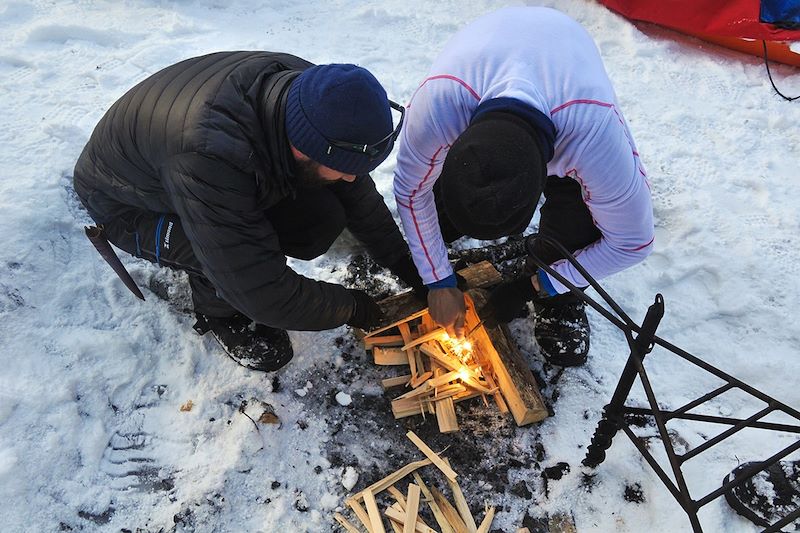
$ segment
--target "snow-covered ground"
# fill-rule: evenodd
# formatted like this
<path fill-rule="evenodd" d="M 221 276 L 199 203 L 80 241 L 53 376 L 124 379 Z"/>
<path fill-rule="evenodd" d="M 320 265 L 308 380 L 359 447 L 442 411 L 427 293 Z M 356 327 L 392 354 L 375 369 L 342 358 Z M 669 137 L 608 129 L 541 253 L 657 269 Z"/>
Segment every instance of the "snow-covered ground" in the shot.
<path fill-rule="evenodd" d="M 258 2 L 205 0 L 113 2 L 29 0 L 0 2 L 0 236 L 0 530 L 4 532 L 87 531 L 327 531 L 350 486 L 357 490 L 399 465 L 398 449 L 415 459 L 403 437 L 405 427 L 367 407 L 382 402 L 378 376 L 347 328 L 318 333 L 292 333 L 296 359 L 276 377 L 246 371 L 227 359 L 211 339 L 195 335 L 182 301 L 170 304 L 146 290 L 146 303 L 132 297 L 90 247 L 81 228 L 88 221 L 71 188 L 71 169 L 98 118 L 127 88 L 165 66 L 185 58 L 218 50 L 259 49 L 290 52 L 315 62 L 354 62 L 372 70 L 395 101 L 407 101 L 445 40 L 468 21 L 511 2 L 387 0 L 379 3 L 287 1 Z M 582 23 L 597 41 L 651 178 L 657 227 L 656 252 L 643 264 L 605 281 L 604 286 L 639 321 L 657 291 L 664 295 L 668 309 L 658 334 L 794 407 L 800 406 L 797 301 L 800 296 L 800 201 L 797 197 L 800 103 L 786 103 L 772 92 L 761 61 L 651 27 L 638 28 L 589 0 L 530 2 L 558 8 Z M 453 445 L 497 450 L 496 467 L 506 461 L 505 449 L 536 460 L 506 463 L 502 480 L 486 485 L 492 469 L 460 465 L 476 511 L 486 500 L 501 507 L 495 527 L 512 532 L 528 517 L 571 511 L 579 531 L 688 531 L 686 516 L 626 439 L 620 435 L 590 483 L 579 463 L 626 358 L 625 342 L 615 328 L 593 313 L 593 346 L 587 366 L 568 370 L 542 390 L 553 402 L 555 416 L 532 428 L 505 428 L 498 437 L 480 429 L 480 412 L 469 429 L 451 438 Z M 752 431 L 686 464 L 689 486 L 697 496 L 712 491 L 738 462 L 760 459 L 792 442 L 795 437 Z M 661 403 L 674 408 L 718 385 L 718 381 L 662 352 L 654 352 L 648 363 Z M 329 280 L 344 280 L 354 244 L 344 238 L 325 259 L 293 264 L 303 274 Z M 756 531 L 718 499 L 700 512 L 705 531 Z M 186 280 L 140 261 L 124 259 L 141 286 L 164 281 L 185 298 Z M 761 406 L 733 393 L 717 399 L 706 412 L 746 418 Z M 528 321 L 518 320 L 512 328 L 535 369 L 553 378 L 553 369 L 542 368 Z M 800 94 L 800 72 L 776 65 L 772 71 L 783 92 Z M 686 423 L 675 429 L 693 447 L 721 429 Z M 545 493 L 539 469 L 564 461 L 572 468 Z M 391 209 L 393 156 L 373 174 Z M 266 403 L 273 407 L 283 424 L 253 424 Z M 530 498 L 505 490 L 521 480 L 531 492 Z"/>

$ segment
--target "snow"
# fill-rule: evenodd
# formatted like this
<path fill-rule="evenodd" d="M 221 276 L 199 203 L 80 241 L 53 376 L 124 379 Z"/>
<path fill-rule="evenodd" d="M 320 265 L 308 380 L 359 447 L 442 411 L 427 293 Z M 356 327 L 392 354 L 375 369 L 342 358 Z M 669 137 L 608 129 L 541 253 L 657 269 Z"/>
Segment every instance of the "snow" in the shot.
<path fill-rule="evenodd" d="M 30 0 L 0 4 L 0 207 L 0 319 L 0 514 L 3 531 L 331 531 L 333 509 L 381 471 L 357 474 L 351 456 L 334 465 L 329 449 L 340 438 L 341 419 L 378 402 L 382 394 L 375 374 L 347 327 L 321 333 L 291 332 L 296 356 L 277 377 L 244 370 L 225 357 L 212 338 L 195 335 L 182 301 L 167 303 L 147 290 L 145 303 L 132 297 L 90 247 L 81 227 L 90 222 L 71 190 L 71 170 L 96 121 L 131 86 L 162 67 L 188 57 L 225 49 L 260 49 L 290 52 L 315 62 L 355 62 L 372 70 L 394 100 L 406 103 L 444 41 L 466 22 L 510 2 L 429 2 L 388 0 L 382 3 L 188 0 L 180 2 L 50 2 Z M 596 39 L 651 178 L 657 229 L 654 254 L 641 265 L 604 281 L 603 285 L 637 321 L 659 291 L 668 306 L 658 334 L 789 405 L 800 406 L 800 389 L 796 384 L 800 321 L 794 319 L 800 287 L 800 212 L 797 191 L 800 107 L 774 95 L 760 60 L 650 26 L 637 27 L 594 3 L 581 0 L 529 2 L 558 8 L 581 22 Z M 521 451 L 544 445 L 543 467 L 566 461 L 572 469 L 544 492 L 537 466 L 509 468 L 509 482 L 525 481 L 535 496 L 529 501 L 506 493 L 479 468 L 460 473 L 485 490 L 480 497 L 503 505 L 495 527 L 513 532 L 523 517 L 572 511 L 579 531 L 687 531 L 686 515 L 625 438 L 618 435 L 606 461 L 591 473 L 579 463 L 623 366 L 628 350 L 619 332 L 594 312 L 591 357 L 586 367 L 566 370 L 542 391 L 553 401 L 556 416 L 515 433 L 501 444 Z M 752 430 L 684 465 L 693 496 L 710 493 L 739 462 L 761 459 L 794 441 L 790 436 Z M 647 361 L 660 402 L 675 408 L 717 387 L 720 381 L 658 350 Z M 386 466 L 393 450 L 405 447 L 402 425 L 388 423 L 371 438 L 349 439 L 350 453 L 368 465 Z M 323 259 L 290 264 L 308 277 L 341 282 L 356 245 L 345 237 Z M 699 513 L 705 531 L 748 532 L 757 530 L 717 499 Z M 143 289 L 151 278 L 185 289 L 187 280 L 139 260 L 122 258 Z M 712 401 L 707 412 L 746 418 L 762 406 L 738 393 Z M 535 369 L 543 371 L 528 321 L 518 319 L 512 328 Z M 695 447 L 720 429 L 687 423 L 674 426 L 678 438 Z M 775 82 L 786 94 L 800 93 L 800 72 L 773 64 Z M 372 175 L 391 209 L 393 155 Z M 272 405 L 282 424 L 257 424 L 259 401 Z M 340 415 L 326 408 L 343 387 L 354 403 Z M 644 502 L 628 503 L 623 492 L 639 484 Z M 362 366 L 371 378 L 347 377 Z M 476 432 L 469 441 L 487 442 L 487 433 Z M 591 491 L 582 481 L 593 473 Z M 654 439 L 653 452 L 665 464 Z M 645 399 L 639 386 L 632 397 Z M 191 399 L 193 409 L 179 411 Z"/>
<path fill-rule="evenodd" d="M 352 490 L 355 486 L 358 480 L 358 472 L 352 466 L 346 467 L 341 480 L 342 484 L 348 491 Z"/>
<path fill-rule="evenodd" d="M 338 404 L 342 406 L 349 406 L 352 402 L 352 398 L 349 394 L 340 391 L 336 394 L 335 398 Z"/>

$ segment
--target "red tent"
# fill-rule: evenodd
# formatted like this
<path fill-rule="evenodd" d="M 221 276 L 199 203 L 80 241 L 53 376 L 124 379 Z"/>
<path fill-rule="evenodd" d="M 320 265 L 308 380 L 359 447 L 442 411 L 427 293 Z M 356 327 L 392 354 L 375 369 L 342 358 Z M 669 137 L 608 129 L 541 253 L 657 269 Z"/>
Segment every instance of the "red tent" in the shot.
<path fill-rule="evenodd" d="M 602 4 L 630 19 L 654 23 L 727 47 L 761 56 L 766 43 L 770 60 L 800 66 L 800 44 L 796 45 L 797 53 L 790 49 L 790 41 L 800 41 L 800 2 L 796 0 L 599 0 Z"/>

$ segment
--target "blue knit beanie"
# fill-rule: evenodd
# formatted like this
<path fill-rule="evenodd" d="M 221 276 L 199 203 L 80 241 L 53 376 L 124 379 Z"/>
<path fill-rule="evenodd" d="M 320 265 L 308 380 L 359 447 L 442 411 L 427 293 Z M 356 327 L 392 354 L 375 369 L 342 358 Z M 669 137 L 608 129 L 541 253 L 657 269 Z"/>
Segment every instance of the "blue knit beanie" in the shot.
<path fill-rule="evenodd" d="M 380 151 L 375 157 L 334 146 L 328 141 L 342 141 L 359 145 L 371 145 L 383 139 L 392 132 L 393 126 L 391 113 L 386 92 L 374 76 L 366 69 L 350 64 L 329 64 L 315 66 L 303 71 L 293 82 L 289 90 L 286 108 L 286 129 L 289 140 L 295 148 L 316 162 L 346 174 L 361 175 L 374 170 L 390 154 L 394 141 L 391 137 L 384 146 L 377 146 Z"/>

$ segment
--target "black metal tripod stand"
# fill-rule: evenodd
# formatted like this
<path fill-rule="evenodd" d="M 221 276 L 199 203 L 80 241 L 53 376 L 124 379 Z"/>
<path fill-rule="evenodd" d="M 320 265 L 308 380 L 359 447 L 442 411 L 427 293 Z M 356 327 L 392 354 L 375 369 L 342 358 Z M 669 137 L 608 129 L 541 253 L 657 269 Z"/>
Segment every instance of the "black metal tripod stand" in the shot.
<path fill-rule="evenodd" d="M 800 448 L 800 439 L 766 459 L 749 467 L 718 489 L 697 499 L 692 497 L 681 468 L 683 464 L 745 428 L 752 428 L 800 434 L 800 426 L 760 421 L 772 412 L 781 412 L 800 422 L 800 412 L 716 368 L 693 355 L 656 336 L 655 332 L 664 313 L 664 301 L 661 294 L 657 294 L 654 302 L 649 308 L 641 326 L 636 325 L 618 305 L 558 241 L 542 235 L 531 235 L 526 242 L 526 247 L 534 263 L 569 289 L 575 295 L 621 330 L 624 334 L 630 348 L 630 354 L 610 403 L 605 406 L 603 414 L 589 446 L 583 464 L 593 468 L 602 463 L 616 433 L 621 430 L 626 434 L 687 514 L 694 532 L 702 532 L 697 513 L 702 507 Z M 675 410 L 663 410 L 658 403 L 643 363 L 644 357 L 657 345 L 723 380 L 725 384 Z M 695 408 L 714 398 L 734 389 L 738 389 L 764 402 L 767 406 L 746 419 L 740 419 L 689 413 Z M 667 423 L 674 419 L 689 420 L 727 425 L 731 427 L 700 445 L 681 454 L 677 453 L 667 431 Z M 598 293 L 614 313 L 599 304 L 553 269 L 534 253 L 534 245 L 537 241 L 558 249 L 563 255 Z M 643 440 L 634 433 L 626 419 L 634 415 L 654 418 L 674 478 L 674 482 L 648 450 Z M 634 407 L 624 405 L 638 375 L 647 397 L 649 407 Z M 763 533 L 774 532 L 800 518 L 800 507 L 766 528 Z"/>

